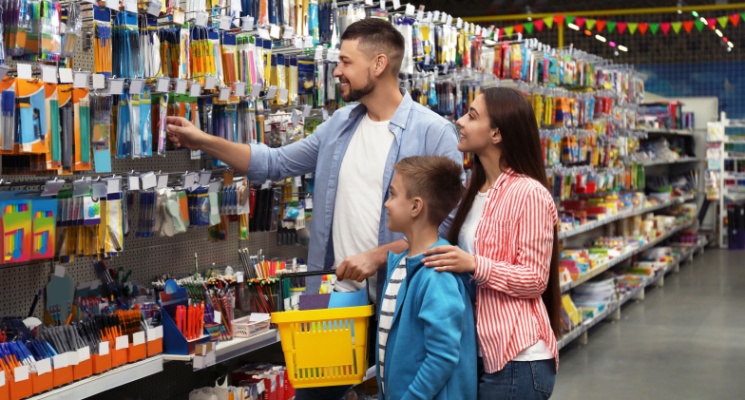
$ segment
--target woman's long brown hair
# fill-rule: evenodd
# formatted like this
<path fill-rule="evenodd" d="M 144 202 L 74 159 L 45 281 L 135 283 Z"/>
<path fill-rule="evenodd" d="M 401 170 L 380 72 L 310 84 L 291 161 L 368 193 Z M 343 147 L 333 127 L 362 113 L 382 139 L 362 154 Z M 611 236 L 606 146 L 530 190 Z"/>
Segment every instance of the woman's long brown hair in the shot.
<path fill-rule="evenodd" d="M 524 175 L 536 180 L 548 189 L 549 187 L 542 155 L 538 128 L 534 112 L 528 100 L 517 90 L 505 88 L 488 88 L 483 93 L 490 121 L 491 128 L 500 130 L 502 137 L 501 147 L 502 147 L 501 165 L 503 169 L 510 168 L 516 173 Z M 542 296 L 549 318 L 552 329 L 557 337 L 560 333 L 561 319 L 561 296 L 558 271 L 559 263 L 558 227 L 554 227 L 553 243 L 548 285 Z M 471 181 L 455 216 L 449 232 L 448 238 L 451 243 L 457 244 L 460 231 L 471 208 L 475 197 L 480 188 L 486 183 L 486 174 L 483 166 L 478 157 L 474 155 Z"/>

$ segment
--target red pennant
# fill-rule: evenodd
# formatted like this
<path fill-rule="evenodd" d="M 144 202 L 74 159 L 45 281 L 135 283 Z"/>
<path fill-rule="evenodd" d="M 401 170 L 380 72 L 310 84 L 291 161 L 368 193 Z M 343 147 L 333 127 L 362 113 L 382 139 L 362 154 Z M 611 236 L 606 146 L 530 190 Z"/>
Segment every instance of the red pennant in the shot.
<path fill-rule="evenodd" d="M 666 35 L 669 31 L 671 27 L 671 24 L 669 23 L 661 23 L 660 25 L 663 32 Z"/>
<path fill-rule="evenodd" d="M 716 18 L 711 18 L 707 20 L 708 24 L 708 26 L 711 30 L 715 30 L 716 28 Z"/>
<path fill-rule="evenodd" d="M 596 30 L 600 33 L 602 33 L 606 25 L 606 21 L 604 20 L 597 20 L 596 23 Z"/>
<path fill-rule="evenodd" d="M 641 22 L 643 23 L 639 23 L 639 27 L 638 28 L 641 34 L 644 35 L 647 31 L 649 27 L 649 24 L 645 22 Z"/>
<path fill-rule="evenodd" d="M 694 25 L 694 22 L 692 21 L 684 21 L 682 24 L 687 33 L 691 34 L 690 33 Z"/>
<path fill-rule="evenodd" d="M 516 32 L 522 34 L 524 31 L 524 26 L 523 24 L 519 24 L 514 27 Z"/>
<path fill-rule="evenodd" d="M 729 19 L 732 25 L 736 27 L 737 27 L 740 21 L 740 14 L 733 14 L 729 16 Z"/>
<path fill-rule="evenodd" d="M 554 17 L 554 21 L 558 24 L 563 24 L 565 19 L 565 16 L 563 15 L 555 15 Z"/>
<path fill-rule="evenodd" d="M 617 25 L 618 32 L 621 34 L 623 34 L 626 29 L 627 25 L 627 23 L 625 22 L 618 22 Z"/>
<path fill-rule="evenodd" d="M 544 22 L 542 19 L 538 19 L 534 21 L 534 25 L 536 29 L 540 32 L 541 32 L 544 26 Z"/>
<path fill-rule="evenodd" d="M 575 23 L 580 29 L 583 28 L 584 25 L 586 20 L 584 19 L 586 18 L 578 17 L 575 19 Z"/>

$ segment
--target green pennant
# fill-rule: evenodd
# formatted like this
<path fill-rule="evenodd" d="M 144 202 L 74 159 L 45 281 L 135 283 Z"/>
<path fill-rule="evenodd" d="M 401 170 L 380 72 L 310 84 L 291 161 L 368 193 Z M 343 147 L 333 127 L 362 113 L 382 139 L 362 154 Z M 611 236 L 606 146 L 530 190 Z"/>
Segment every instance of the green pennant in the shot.
<path fill-rule="evenodd" d="M 549 29 L 552 28 L 553 22 L 553 17 L 547 17 L 543 19 L 545 26 L 547 26 Z"/>
<path fill-rule="evenodd" d="M 575 17 L 573 16 L 566 16 L 566 20 L 565 18 L 567 24 L 573 24 L 575 20 Z"/>
<path fill-rule="evenodd" d="M 652 33 L 656 35 L 660 27 L 660 24 L 658 23 L 650 23 L 649 28 Z"/>
<path fill-rule="evenodd" d="M 524 24 L 524 28 L 527 33 L 532 34 L 533 32 L 534 26 L 535 25 L 531 22 Z"/>
<path fill-rule="evenodd" d="M 704 24 L 700 19 L 698 19 L 694 21 L 694 23 L 696 27 L 699 32 L 703 32 L 702 31 Z"/>
<path fill-rule="evenodd" d="M 680 31 L 682 27 L 682 23 L 680 22 L 672 22 L 671 25 L 675 33 L 678 34 Z"/>
<path fill-rule="evenodd" d="M 741 15 L 741 19 L 745 20 L 745 13 L 744 13 L 739 14 Z"/>
<path fill-rule="evenodd" d="M 628 23 L 628 28 L 631 35 L 633 35 L 637 29 L 638 27 L 638 23 Z"/>
<path fill-rule="evenodd" d="M 606 24 L 606 28 L 608 32 L 608 33 L 612 33 L 615 29 L 616 25 L 616 21 L 612 21 L 608 20 Z"/>
<path fill-rule="evenodd" d="M 514 30 L 514 26 L 510 26 L 512 27 L 508 27 L 504 28 L 504 30 L 507 36 L 511 36 L 513 34 Z"/>
<path fill-rule="evenodd" d="M 585 24 L 587 29 L 590 30 L 592 30 L 596 24 L 596 20 L 594 19 L 587 19 Z"/>
<path fill-rule="evenodd" d="M 724 17 L 719 17 L 718 20 L 719 24 L 723 29 L 726 28 L 728 21 L 728 16 L 722 16 Z"/>

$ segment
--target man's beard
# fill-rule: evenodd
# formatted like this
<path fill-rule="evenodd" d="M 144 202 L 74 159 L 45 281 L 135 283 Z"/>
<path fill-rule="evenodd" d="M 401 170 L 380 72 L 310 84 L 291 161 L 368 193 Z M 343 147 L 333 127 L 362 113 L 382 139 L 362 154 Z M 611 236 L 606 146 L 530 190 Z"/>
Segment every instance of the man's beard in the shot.
<path fill-rule="evenodd" d="M 342 95 L 342 99 L 347 103 L 356 102 L 373 91 L 375 85 L 369 77 L 368 75 L 367 83 L 363 88 L 359 89 L 353 89 L 351 83 L 348 83 L 349 91 L 347 95 Z"/>

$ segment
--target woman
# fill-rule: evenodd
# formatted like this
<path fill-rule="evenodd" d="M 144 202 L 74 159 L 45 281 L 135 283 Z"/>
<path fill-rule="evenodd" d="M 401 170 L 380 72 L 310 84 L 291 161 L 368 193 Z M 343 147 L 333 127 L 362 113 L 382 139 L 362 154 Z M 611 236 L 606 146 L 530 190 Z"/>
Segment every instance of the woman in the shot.
<path fill-rule="evenodd" d="M 489 88 L 477 97 L 466 115 L 457 121 L 460 135 L 459 151 L 475 153 L 472 179 L 451 226 L 449 241 L 460 246 L 440 246 L 426 252 L 425 265 L 440 271 L 471 272 L 477 284 L 476 315 L 480 349 L 479 362 L 484 371 L 479 380 L 479 399 L 545 399 L 550 397 L 555 383 L 558 358 L 556 338 L 560 324 L 560 290 L 558 279 L 557 211 L 552 197 L 547 188 L 547 179 L 542 159 L 538 128 L 532 107 L 524 96 L 516 90 L 503 88 Z"/>

